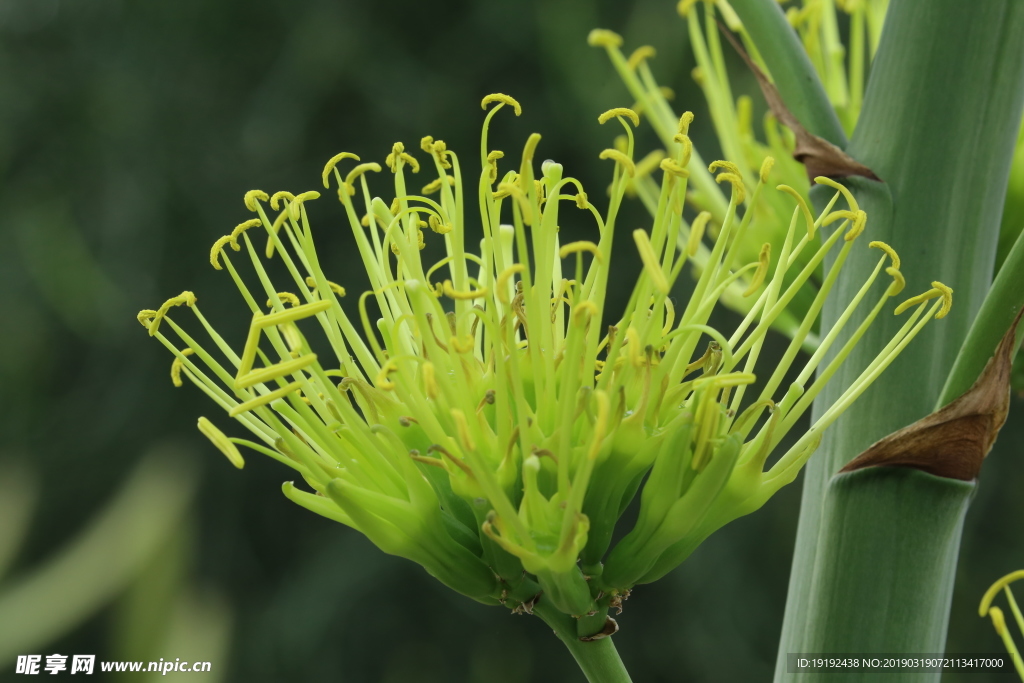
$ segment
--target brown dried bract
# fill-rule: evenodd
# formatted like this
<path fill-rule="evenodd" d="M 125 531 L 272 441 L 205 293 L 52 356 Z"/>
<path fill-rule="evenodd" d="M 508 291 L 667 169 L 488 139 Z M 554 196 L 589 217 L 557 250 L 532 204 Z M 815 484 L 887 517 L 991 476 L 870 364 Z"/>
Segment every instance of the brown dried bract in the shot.
<path fill-rule="evenodd" d="M 611 636 L 616 633 L 619 629 L 617 622 L 612 617 L 608 616 L 602 630 L 592 635 L 580 637 L 579 640 L 585 642 L 593 642 Z"/>
<path fill-rule="evenodd" d="M 1022 308 L 979 377 L 968 391 L 947 406 L 878 441 L 839 471 L 849 472 L 872 466 L 894 466 L 911 467 L 939 476 L 967 481 L 977 478 L 983 463 L 1008 415 L 1010 396 L 1010 378 L 1017 326 L 1024 312 Z"/>
<path fill-rule="evenodd" d="M 854 176 L 861 176 L 880 182 L 882 181 L 871 169 L 855 160 L 834 144 L 807 131 L 794 114 L 789 110 L 776 87 L 746 52 L 729 30 L 719 22 L 720 30 L 727 38 L 754 74 L 771 111 L 777 119 L 794 133 L 796 140 L 793 156 L 796 160 L 804 164 L 809 178 L 824 176 L 834 178 Z"/>

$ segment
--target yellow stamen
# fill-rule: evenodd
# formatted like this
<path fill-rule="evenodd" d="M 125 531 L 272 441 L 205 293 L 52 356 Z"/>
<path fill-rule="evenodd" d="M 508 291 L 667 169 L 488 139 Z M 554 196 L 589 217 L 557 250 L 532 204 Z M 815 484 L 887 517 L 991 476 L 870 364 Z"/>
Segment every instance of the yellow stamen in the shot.
<path fill-rule="evenodd" d="M 339 162 L 347 158 L 350 158 L 356 161 L 360 161 L 360 157 L 354 154 L 347 152 L 341 152 L 330 159 L 325 165 L 322 174 L 323 188 L 329 188 L 329 176 Z"/>
<path fill-rule="evenodd" d="M 597 121 L 602 125 L 611 119 L 617 117 L 621 118 L 624 117 L 632 121 L 635 127 L 639 127 L 639 116 L 631 109 L 622 107 L 618 107 L 606 111 L 599 116 Z"/>
<path fill-rule="evenodd" d="M 218 239 L 213 245 L 210 252 L 210 264 L 217 270 L 223 270 L 219 258 L 224 246 L 230 244 L 233 249 L 237 251 L 241 248 L 234 239 L 228 234 Z"/>
<path fill-rule="evenodd" d="M 442 182 L 447 182 L 449 186 L 455 186 L 455 179 L 451 176 L 446 175 L 438 178 L 424 186 L 421 191 L 424 195 L 432 194 L 440 190 L 442 186 Z"/>
<path fill-rule="evenodd" d="M 689 164 L 692 154 L 692 142 L 687 134 L 683 133 L 677 133 L 673 138 L 674 141 L 680 143 L 682 147 L 680 155 L 680 164 L 685 167 Z"/>
<path fill-rule="evenodd" d="M 179 306 L 184 304 L 188 307 L 192 307 L 196 302 L 196 296 L 190 291 L 184 291 L 180 295 L 168 299 L 158 310 L 154 312 L 151 320 L 148 326 L 150 336 L 154 336 L 158 330 L 162 320 L 171 307 Z M 144 311 L 139 313 L 139 319 L 142 323 L 142 314 L 149 311 Z"/>
<path fill-rule="evenodd" d="M 516 116 L 520 116 L 522 112 L 522 109 L 518 101 L 507 95 L 500 93 L 494 93 L 486 96 L 482 99 L 481 104 L 482 109 L 486 110 L 488 104 L 495 102 L 506 104 L 513 107 L 514 112 Z"/>
<path fill-rule="evenodd" d="M 244 467 L 244 460 L 236 445 L 221 431 L 215 426 L 206 417 L 200 417 L 197 425 L 200 432 L 206 436 L 228 459 L 236 468 L 241 469 Z"/>
<path fill-rule="evenodd" d="M 380 165 L 375 162 L 360 163 L 350 171 L 345 178 L 344 185 L 349 195 L 355 195 L 354 180 L 369 171 L 378 172 L 382 170 Z"/>
<path fill-rule="evenodd" d="M 235 389 L 246 388 L 258 384 L 264 384 L 279 378 L 296 373 L 314 363 L 317 359 L 316 354 L 308 354 L 303 356 L 271 365 L 266 367 L 257 369 L 235 378 L 234 385 Z"/>
<path fill-rule="evenodd" d="M 430 146 L 429 153 L 435 156 L 441 168 L 447 169 L 451 168 L 451 164 L 447 159 L 447 148 L 446 143 L 442 140 L 434 140 Z"/>
<path fill-rule="evenodd" d="M 295 197 L 291 192 L 281 190 L 271 196 L 270 203 L 272 210 L 279 210 L 280 200 L 285 199 L 289 201 L 293 201 Z"/>
<path fill-rule="evenodd" d="M 451 409 L 450 413 L 456 425 L 457 432 L 462 445 L 466 450 L 471 451 L 477 450 L 475 444 L 471 437 L 465 415 L 460 409 Z"/>
<path fill-rule="evenodd" d="M 684 167 L 670 158 L 665 158 L 660 162 L 660 167 L 664 172 L 681 179 L 689 177 L 689 171 Z"/>
<path fill-rule="evenodd" d="M 331 281 L 327 281 L 326 283 L 331 291 L 333 291 L 338 297 L 346 297 L 346 290 L 339 285 Z M 307 277 L 305 281 L 308 287 L 314 288 L 316 287 L 316 283 L 313 277 Z"/>
<path fill-rule="evenodd" d="M 979 606 L 979 617 L 985 617 L 992 602 L 1000 590 L 1017 580 L 1024 579 L 1024 570 L 1017 570 L 1002 577 L 991 585 L 984 595 Z"/>
<path fill-rule="evenodd" d="M 762 183 L 767 183 L 770 172 L 775 162 L 774 158 L 770 156 L 766 156 L 762 163 L 759 175 Z"/>
<path fill-rule="evenodd" d="M 640 64 L 642 62 L 647 59 L 653 59 L 656 55 L 656 50 L 651 46 L 646 45 L 638 48 L 631 54 L 627 61 L 627 65 L 629 69 L 635 71 Z"/>
<path fill-rule="evenodd" d="M 729 182 L 732 186 L 736 204 L 739 204 L 743 202 L 745 197 L 745 187 L 741 178 L 738 174 L 727 172 L 725 173 L 720 173 L 716 178 L 716 182 L 721 183 L 725 181 Z"/>
<path fill-rule="evenodd" d="M 262 220 L 258 218 L 254 218 L 243 222 L 239 224 L 232 230 L 231 235 L 232 241 L 236 243 L 239 236 L 248 229 L 262 225 Z M 237 251 L 241 247 L 233 247 Z"/>
<path fill-rule="evenodd" d="M 653 283 L 658 290 L 663 294 L 668 294 L 670 290 L 670 285 L 660 265 L 649 240 L 647 233 L 642 229 L 638 229 L 633 232 L 634 239 L 646 271 L 651 277 Z"/>
<path fill-rule="evenodd" d="M 784 192 L 792 196 L 798 203 L 807 225 L 808 235 L 808 239 L 813 239 L 815 234 L 815 221 L 811 212 L 806 202 L 801 194 L 788 185 L 781 184 L 776 186 L 777 190 Z"/>
<path fill-rule="evenodd" d="M 859 206 L 855 198 L 845 186 L 827 177 L 819 176 L 814 179 L 815 183 L 825 185 L 833 188 L 842 193 L 848 204 L 850 209 L 855 212 L 859 210 Z"/>
<path fill-rule="evenodd" d="M 702 211 L 694 220 L 691 225 L 689 237 L 687 243 L 687 255 L 693 257 L 696 255 L 706 226 L 712 217 L 710 213 L 706 211 Z"/>
<path fill-rule="evenodd" d="M 430 214 L 428 218 L 428 223 L 431 230 L 435 233 L 444 235 L 452 231 L 452 226 L 446 223 L 442 223 L 436 214 Z"/>
<path fill-rule="evenodd" d="M 170 375 L 173 386 L 180 388 L 183 384 L 181 377 L 181 373 L 184 367 L 183 363 L 179 357 L 175 356 L 171 366 Z M 187 356 L 193 355 L 194 350 L 190 348 L 186 348 L 181 351 L 182 355 Z"/>
<path fill-rule="evenodd" d="M 507 291 L 507 285 L 508 281 L 514 274 L 523 272 L 526 267 L 522 264 L 515 264 L 501 271 L 496 280 L 497 295 L 500 301 L 505 304 L 509 303 Z"/>
<path fill-rule="evenodd" d="M 689 13 L 699 0 L 680 0 L 677 4 L 677 11 L 680 16 L 684 18 L 688 17 Z"/>
<path fill-rule="evenodd" d="M 923 293 L 906 300 L 895 309 L 894 314 L 898 315 L 910 308 L 926 301 L 938 298 L 943 298 L 943 302 L 938 313 L 934 316 L 938 319 L 945 316 L 948 312 L 952 303 L 952 289 L 939 282 L 932 282 L 933 288 Z"/>
<path fill-rule="evenodd" d="M 589 206 L 588 199 L 586 193 L 581 190 L 575 195 L 576 202 L 576 206 L 580 209 L 586 210 Z"/>
<path fill-rule="evenodd" d="M 626 173 L 632 178 L 635 174 L 635 163 L 626 154 L 614 149 L 604 149 L 599 155 L 599 159 L 612 159 L 621 165 Z"/>
<path fill-rule="evenodd" d="M 436 399 L 440 393 L 439 387 L 436 381 L 435 370 L 434 366 L 432 362 L 426 361 L 421 366 L 422 378 L 425 392 L 429 399 Z"/>
<path fill-rule="evenodd" d="M 905 279 L 901 272 L 897 269 L 893 267 L 889 267 L 884 271 L 888 274 L 893 277 L 894 281 L 890 286 L 887 292 L 888 297 L 894 296 L 900 293 L 904 289 L 906 284 Z"/>
<path fill-rule="evenodd" d="M 378 388 L 387 391 L 393 390 L 396 386 L 396 384 L 388 379 L 388 375 L 393 372 L 397 371 L 397 365 L 395 360 L 390 360 L 382 366 L 375 379 L 374 385 Z"/>
<path fill-rule="evenodd" d="M 589 241 L 576 241 L 562 246 L 559 251 L 559 258 L 564 259 L 571 254 L 586 251 L 592 253 L 597 261 L 602 261 L 602 257 L 597 245 Z M 501 281 L 499 277 L 499 286 L 501 285 Z"/>
<path fill-rule="evenodd" d="M 235 406 L 229 412 L 229 417 L 236 417 L 241 414 L 270 403 L 276 400 L 280 399 L 301 388 L 301 382 L 293 382 L 283 387 L 278 389 L 265 395 L 259 396 L 250 400 Z"/>
<path fill-rule="evenodd" d="M 900 258 L 893 248 L 884 242 L 878 241 L 871 241 L 868 246 L 871 248 L 877 248 L 883 250 L 890 258 L 892 263 L 892 267 L 898 270 L 901 264 Z"/>
<path fill-rule="evenodd" d="M 761 248 L 758 259 L 758 265 L 749 287 L 743 293 L 743 297 L 748 297 L 758 290 L 762 284 L 767 274 L 770 262 L 771 247 L 770 243 L 764 243 Z"/>
<path fill-rule="evenodd" d="M 677 133 L 683 135 L 688 135 L 688 129 L 694 118 L 693 112 L 687 111 L 680 116 L 678 124 Z"/>
<path fill-rule="evenodd" d="M 443 284 L 443 290 L 445 295 L 454 300 L 469 300 L 486 297 L 488 293 L 488 289 L 484 287 L 476 290 L 464 291 L 455 290 L 450 280 L 445 280 Z"/>
<path fill-rule="evenodd" d="M 617 48 L 621 46 L 623 41 L 621 36 L 612 31 L 604 29 L 593 29 L 588 35 L 587 44 L 593 47 Z"/>
<path fill-rule="evenodd" d="M 267 201 L 269 198 L 267 194 L 260 190 L 251 190 L 245 193 L 244 199 L 245 207 L 254 212 L 257 210 L 257 200 L 262 201 Z"/>
<path fill-rule="evenodd" d="M 278 292 L 277 296 L 283 303 L 287 303 L 294 307 L 302 304 L 298 296 L 289 292 Z M 274 304 L 272 300 L 268 298 L 266 306 L 270 307 Z"/>

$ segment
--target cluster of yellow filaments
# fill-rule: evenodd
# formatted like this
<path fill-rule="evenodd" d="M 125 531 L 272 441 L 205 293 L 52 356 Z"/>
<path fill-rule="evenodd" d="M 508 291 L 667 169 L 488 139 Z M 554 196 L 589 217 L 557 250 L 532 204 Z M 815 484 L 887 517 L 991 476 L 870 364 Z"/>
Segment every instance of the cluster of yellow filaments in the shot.
<path fill-rule="evenodd" d="M 746 263 L 752 208 L 766 192 L 773 161 L 766 157 L 752 189 L 734 163 L 718 160 L 709 168 L 732 192 L 714 241 L 705 245 L 707 218 L 683 219 L 690 165 L 689 112 L 676 125 L 677 150 L 659 162 L 662 173 L 652 229 L 632 232 L 644 266 L 621 319 L 603 320 L 616 218 L 627 186 L 636 174 L 632 129 L 639 121 L 631 109 L 612 109 L 598 119 L 623 125 L 626 145 L 599 153 L 614 164 L 608 210 L 600 213 L 579 182 L 550 160 L 533 173 L 540 135 L 529 136 L 517 170 L 500 170 L 503 153 L 488 148 L 488 127 L 498 110 L 521 108 L 513 98 L 498 93 L 485 98 L 477 194 L 481 231 L 478 252 L 469 249 L 465 189 L 459 159 L 441 140 L 422 139 L 436 176 L 417 196 L 407 188 L 420 163 L 397 142 L 385 161 L 395 183 L 392 202 L 371 194 L 368 173 L 384 169 L 345 153 L 330 159 L 323 174 L 325 188 L 333 178 L 370 282 L 352 319 L 339 302 L 345 291 L 327 279 L 314 246 L 306 205 L 319 194 L 247 192 L 245 206 L 258 215 L 215 243 L 210 262 L 231 275 L 254 317 L 240 355 L 212 328 L 188 291 L 138 318 L 174 355 L 172 377 L 190 380 L 257 437 L 255 441 L 229 437 L 203 418 L 199 428 L 239 467 L 239 444 L 266 454 L 297 471 L 313 492 L 286 483 L 284 492 L 293 502 L 361 531 L 385 551 L 414 560 L 451 587 L 484 602 L 528 606 L 539 592 L 562 611 L 580 618 L 581 637 L 602 630 L 606 613 L 632 585 L 654 580 L 678 564 L 714 529 L 757 508 L 797 474 L 828 427 L 874 380 L 930 319 L 947 314 L 952 292 L 940 283 L 895 310 L 913 309 L 906 323 L 846 392 L 766 471 L 766 461 L 904 282 L 896 253 L 883 243 L 877 266 L 789 386 L 782 385 L 868 218 L 841 184 L 819 177 L 836 195 L 816 218 L 798 192 L 781 185 L 781 196 L 796 200 L 779 254 L 760 244 Z M 752 388 L 765 334 L 831 251 L 835 255 L 786 352 L 765 381 Z M 741 324 L 729 337 L 706 324 L 724 292 L 742 278 L 751 305 Z M 685 265 L 705 249 L 693 295 L 680 311 L 669 297 Z M 558 236 L 566 208 L 593 221 L 594 240 L 562 244 Z M 263 258 L 280 258 L 292 281 L 287 294 L 272 284 L 252 234 L 259 227 L 268 237 Z M 637 524 L 615 548 L 610 548 L 613 528 L 646 477 Z M 168 315 L 174 306 L 188 307 L 212 341 L 217 358 Z M 247 287 L 228 248 L 245 253 L 263 290 L 258 296 Z M 443 239 L 446 256 L 429 267 L 420 260 L 424 243 Z M 332 359 L 314 353 L 305 335 L 318 326 Z M 861 320 L 841 348 L 831 349 L 850 319 Z M 883 269 L 891 278 L 878 293 L 871 290 Z M 869 312 L 854 315 L 865 300 L 874 300 Z M 380 313 L 375 325 L 370 320 L 370 299 Z M 184 346 L 163 335 L 168 326 Z"/>
<path fill-rule="evenodd" d="M 984 595 L 979 606 L 979 616 L 983 618 L 987 616 L 991 619 L 994 629 L 1003 642 L 1006 649 L 1011 658 L 1018 676 L 1024 681 L 1024 661 L 1014 641 L 1012 634 L 1007 626 L 1006 619 L 1002 609 L 993 605 L 995 599 L 1002 591 L 1018 629 L 1024 634 L 1024 618 L 1009 585 L 1024 578 L 1024 570 L 1017 570 L 1002 577 L 992 584 Z"/>

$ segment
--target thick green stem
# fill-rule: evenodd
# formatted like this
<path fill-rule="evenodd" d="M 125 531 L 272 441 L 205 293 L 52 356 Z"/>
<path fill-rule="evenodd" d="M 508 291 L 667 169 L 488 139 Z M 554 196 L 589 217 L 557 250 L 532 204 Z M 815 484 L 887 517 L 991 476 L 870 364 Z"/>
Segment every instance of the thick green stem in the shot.
<path fill-rule="evenodd" d="M 734 0 L 731 4 L 736 11 L 766 64 L 773 80 L 788 108 L 808 131 L 842 148 L 846 146 L 847 140 L 839 120 L 828 98 L 824 88 L 799 38 L 786 18 L 778 2 L 774 0 Z"/>
<path fill-rule="evenodd" d="M 825 435 L 819 450 L 805 469 L 804 494 L 775 680 L 791 680 L 786 671 L 787 652 L 809 652 L 808 647 L 822 639 L 845 652 L 875 651 L 886 643 L 869 642 L 873 634 L 846 630 L 841 641 L 828 633 L 809 633 L 808 617 L 816 600 L 811 578 L 815 575 L 816 549 L 830 539 L 823 538 L 822 513 L 830 494 L 830 482 L 841 467 L 873 442 L 932 411 L 971 323 L 980 309 L 991 281 L 999 224 L 1009 166 L 1024 103 L 1024 4 L 1016 0 L 964 3 L 962 0 L 933 0 L 924 12 L 919 2 L 893 0 L 873 66 L 863 109 L 847 153 L 876 171 L 883 184 L 862 179 L 847 180 L 869 217 L 865 239 L 887 241 L 903 256 L 908 296 L 928 289 L 932 280 L 940 280 L 954 289 L 954 307 L 947 319 L 933 321 L 877 383 Z M 819 415 L 858 374 L 902 322 L 901 317 L 882 315 L 814 404 Z M 843 283 L 838 283 L 823 312 L 823 328 L 831 325 L 877 260 L 872 250 L 855 250 L 845 264 Z M 952 581 L 938 582 L 929 587 L 934 604 L 926 609 L 939 616 L 939 628 L 919 629 L 903 643 L 913 643 L 916 652 L 943 652 L 948 613 L 931 607 L 948 605 Z M 850 519 L 870 514 L 872 495 L 882 495 L 879 482 L 869 477 L 855 483 L 865 488 L 865 495 L 851 496 L 841 504 Z M 859 553 L 881 555 L 892 549 L 892 536 L 883 533 L 858 535 Z M 817 621 L 819 629 L 839 628 L 850 616 L 836 613 Z M 893 578 L 869 575 L 848 577 L 852 581 L 895 581 Z M 889 617 L 884 611 L 870 616 L 880 624 Z M 927 495 L 911 493 L 927 506 Z"/>
<path fill-rule="evenodd" d="M 540 617 L 551 628 L 572 654 L 590 683 L 631 683 L 631 679 L 622 662 L 610 637 L 589 642 L 579 641 L 576 622 L 573 618 L 559 611 L 549 602 L 545 603 L 542 596 L 533 609 L 533 613 Z"/>

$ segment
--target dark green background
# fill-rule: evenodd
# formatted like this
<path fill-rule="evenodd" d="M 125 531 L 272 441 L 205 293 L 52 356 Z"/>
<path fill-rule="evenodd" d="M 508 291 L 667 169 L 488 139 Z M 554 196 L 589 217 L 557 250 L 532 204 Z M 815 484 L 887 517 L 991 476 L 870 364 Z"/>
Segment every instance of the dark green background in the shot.
<path fill-rule="evenodd" d="M 670 1 L 370 2 L 318 0 L 0 0 L 0 461 L 25 463 L 42 485 L 42 499 L 10 577 L 27 574 L 70 540 L 116 490 L 143 453 L 167 443 L 182 452 L 182 467 L 198 466 L 202 484 L 180 542 L 155 562 L 186 566 L 185 583 L 224 599 L 233 617 L 229 658 L 212 664 L 228 681 L 553 682 L 583 680 L 568 654 L 541 621 L 478 605 L 444 588 L 415 565 L 381 553 L 360 535 L 290 504 L 278 491 L 287 471 L 254 453 L 238 473 L 195 430 L 196 417 L 218 412 L 195 388 L 170 386 L 170 357 L 134 320 L 135 313 L 189 288 L 228 339 L 241 340 L 249 317 L 228 276 L 207 264 L 210 243 L 249 216 L 241 201 L 246 189 L 318 190 L 323 161 L 343 149 L 381 163 L 396 139 L 415 150 L 423 134 L 445 139 L 470 168 L 478 146 L 481 96 L 497 90 L 519 98 L 525 115 L 498 117 L 491 144 L 515 157 L 530 131 L 543 134 L 539 158 L 555 158 L 584 183 L 600 207 L 612 166 L 596 159 L 613 134 L 596 123 L 598 112 L 632 103 L 601 51 L 586 46 L 586 33 L 598 25 L 623 33 L 629 49 L 646 42 L 657 47 L 656 76 L 677 91 L 676 107 L 696 112 L 693 134 L 706 159 L 717 153 L 703 99 L 693 84 L 686 28 Z M 795 484 L 755 514 L 718 532 L 679 571 L 633 593 L 615 642 L 636 682 L 769 680 L 774 664 L 800 494 Z M 976 618 L 976 602 L 991 580 L 1023 565 L 1024 431 L 1019 400 L 986 468 L 966 526 L 950 632 L 949 652 L 994 651 L 1001 648 L 989 625 Z M 327 192 L 311 209 L 324 270 L 356 294 L 366 288 L 340 209 Z M 115 602 L 42 651 L 96 653 L 101 660 L 127 653 L 121 607 Z M 612 289 L 627 296 L 638 262 L 624 228 Z M 634 204 L 619 224 L 630 229 L 650 222 Z M 649 130 L 639 137 L 642 153 L 655 145 Z M 146 658 L 181 656 L 157 649 Z M 153 624 L 167 617 L 154 607 Z"/>

